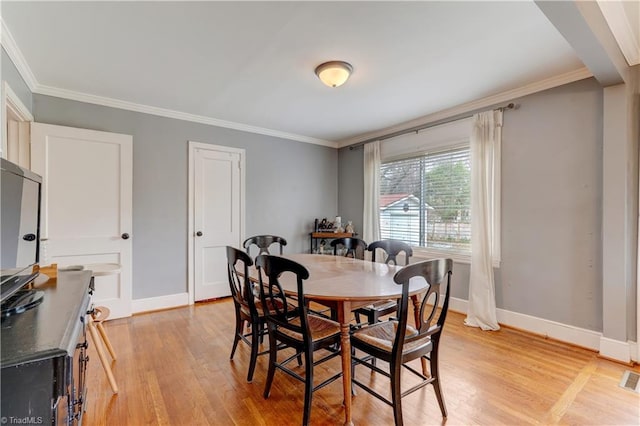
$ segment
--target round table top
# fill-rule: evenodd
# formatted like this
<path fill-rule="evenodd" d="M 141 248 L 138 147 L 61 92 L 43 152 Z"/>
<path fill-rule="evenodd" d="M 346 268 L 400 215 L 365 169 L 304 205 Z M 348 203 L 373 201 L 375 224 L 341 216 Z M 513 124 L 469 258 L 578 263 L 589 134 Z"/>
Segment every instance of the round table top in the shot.
<path fill-rule="evenodd" d="M 305 280 L 304 285 L 305 297 L 314 300 L 332 300 L 337 301 L 354 300 L 378 300 L 399 298 L 402 293 L 402 286 L 395 283 L 392 277 L 403 267 L 339 256 L 312 254 L 291 254 L 284 256 L 301 264 L 307 268 L 310 274 L 309 279 Z M 281 277 L 280 282 L 285 292 L 292 294 L 297 293 L 297 283 L 294 276 L 286 274 Z M 426 281 L 415 278 L 410 281 L 409 294 L 415 294 L 424 290 L 427 286 Z M 255 268 L 250 268 L 250 278 L 257 279 L 258 274 Z"/>

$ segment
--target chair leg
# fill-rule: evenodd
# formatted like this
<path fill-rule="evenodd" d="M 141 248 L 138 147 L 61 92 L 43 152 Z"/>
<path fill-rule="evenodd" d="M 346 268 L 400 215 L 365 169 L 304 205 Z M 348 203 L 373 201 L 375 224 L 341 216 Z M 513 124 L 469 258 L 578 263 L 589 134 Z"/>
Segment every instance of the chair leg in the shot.
<path fill-rule="evenodd" d="M 360 317 L 360 313 L 356 311 L 355 314 L 356 321 L 359 325 L 361 322 Z"/>
<path fill-rule="evenodd" d="M 95 323 L 97 329 L 109 353 L 114 361 L 116 360 L 116 355 L 113 347 L 107 335 L 103 325 L 102 321 L 100 321 Z"/>
<path fill-rule="evenodd" d="M 261 328 L 260 323 L 253 323 L 251 329 L 252 329 L 251 346 L 251 352 L 249 368 L 247 378 L 247 382 L 251 383 L 255 369 L 258 353 L 260 341 L 262 339 L 262 335 L 260 332 Z"/>
<path fill-rule="evenodd" d="M 233 359 L 238 343 L 240 340 L 240 336 L 242 335 L 244 327 L 244 320 L 241 319 L 239 313 L 236 313 L 236 323 L 234 339 L 230 356 L 230 359 Z"/>
<path fill-rule="evenodd" d="M 352 380 L 350 384 L 351 388 L 351 392 L 352 396 L 356 396 L 355 387 L 353 381 L 355 377 L 355 370 L 357 363 L 358 362 L 353 361 L 355 357 L 356 352 L 354 347 L 352 345 L 351 350 L 351 357 L 352 361 L 351 366 L 351 378 Z"/>
<path fill-rule="evenodd" d="M 103 350 L 98 333 L 92 320 L 89 315 L 87 328 L 92 339 L 98 355 L 100 361 L 106 374 L 111 387 L 114 394 L 118 394 L 118 387 L 114 376 L 108 361 L 106 355 Z"/>
<path fill-rule="evenodd" d="M 397 366 L 390 365 L 390 372 L 391 386 L 393 407 L 395 426 L 402 426 L 403 424 L 402 414 L 401 395 L 401 366 L 396 360 Z"/>
<path fill-rule="evenodd" d="M 431 374 L 434 380 L 432 383 L 433 385 L 436 396 L 443 418 L 447 418 L 447 411 L 442 391 L 440 384 L 439 376 L 438 359 L 438 342 L 435 342 L 433 351 L 431 352 L 430 361 L 430 366 Z"/>
<path fill-rule="evenodd" d="M 269 364 L 265 386 L 263 395 L 265 399 L 269 397 L 270 391 L 274 376 L 276 367 L 275 365 L 277 360 L 277 341 L 270 327 L 269 328 Z"/>
<path fill-rule="evenodd" d="M 369 312 L 367 320 L 368 320 L 370 324 L 374 324 L 378 322 L 379 318 L 378 317 L 378 312 L 374 309 Z M 376 363 L 377 359 L 374 357 L 372 360 L 372 365 L 376 367 Z M 372 372 L 373 374 L 373 369 Z"/>
<path fill-rule="evenodd" d="M 313 354 L 309 348 L 305 353 L 305 391 L 304 402 L 303 423 L 302 421 L 303 426 L 307 426 L 309 422 L 311 407 L 313 391 Z"/>

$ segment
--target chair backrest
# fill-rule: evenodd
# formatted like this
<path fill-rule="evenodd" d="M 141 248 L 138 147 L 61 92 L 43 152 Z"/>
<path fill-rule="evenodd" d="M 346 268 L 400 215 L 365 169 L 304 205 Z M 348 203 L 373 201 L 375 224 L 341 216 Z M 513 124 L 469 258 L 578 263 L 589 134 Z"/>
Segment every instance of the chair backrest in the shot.
<path fill-rule="evenodd" d="M 253 262 L 249 255 L 242 251 L 228 245 L 226 248 L 227 258 L 228 278 L 231 294 L 237 307 L 244 305 L 249 307 L 249 310 L 252 314 L 256 312 L 254 295 L 253 290 L 253 286 L 249 279 L 249 267 L 253 265 Z M 243 276 L 240 276 L 240 270 Z M 238 265 L 239 262 L 243 265 Z"/>
<path fill-rule="evenodd" d="M 257 255 L 267 254 L 271 254 L 269 251 L 269 247 L 276 242 L 279 246 L 279 254 L 282 255 L 283 253 L 283 246 L 287 245 L 287 241 L 283 238 L 278 236 L 272 235 L 257 235 L 247 239 L 243 242 L 243 246 L 248 254 L 250 254 L 250 249 L 252 245 L 256 245 L 259 250 Z"/>
<path fill-rule="evenodd" d="M 432 341 L 438 341 L 447 315 L 450 295 L 450 278 L 452 274 L 453 261 L 449 259 L 436 259 L 416 263 L 406 266 L 395 274 L 394 281 L 403 286 L 398 313 L 399 322 L 393 350 L 396 354 L 400 354 L 404 344 L 430 336 Z M 429 284 L 420 307 L 420 321 L 416 326 L 418 334 L 406 338 L 406 330 L 409 305 L 409 281 L 415 277 L 421 278 Z M 446 279 L 446 288 L 440 313 L 436 319 L 441 297 L 441 287 Z"/>
<path fill-rule="evenodd" d="M 367 249 L 367 245 L 364 240 L 353 237 L 344 237 L 332 240 L 330 243 L 334 250 L 334 255 L 338 255 L 338 249 L 342 246 L 345 250 L 345 257 L 351 257 L 360 259 L 364 259 L 364 253 Z"/>
<path fill-rule="evenodd" d="M 398 263 L 396 258 L 399 253 L 404 252 L 405 257 L 405 261 L 404 265 L 408 265 L 410 257 L 413 256 L 413 251 L 410 245 L 400 240 L 395 240 L 390 239 L 386 240 L 380 240 L 369 244 L 367 250 L 372 252 L 372 261 L 376 262 L 376 249 L 383 249 L 386 253 L 385 263 L 390 264 L 397 265 Z"/>
<path fill-rule="evenodd" d="M 304 302 L 303 280 L 309 278 L 309 272 L 304 266 L 292 260 L 277 256 L 269 255 L 261 255 L 256 258 L 256 266 L 259 272 L 259 284 L 262 307 L 268 307 L 265 311 L 266 320 L 280 327 L 285 328 L 297 333 L 301 333 L 306 344 L 310 343 L 311 337 L 307 319 L 307 308 Z M 282 278 L 295 279 L 297 286 L 297 307 L 293 307 L 287 300 L 281 285 Z M 291 323 L 294 318 L 300 318 L 299 324 Z"/>

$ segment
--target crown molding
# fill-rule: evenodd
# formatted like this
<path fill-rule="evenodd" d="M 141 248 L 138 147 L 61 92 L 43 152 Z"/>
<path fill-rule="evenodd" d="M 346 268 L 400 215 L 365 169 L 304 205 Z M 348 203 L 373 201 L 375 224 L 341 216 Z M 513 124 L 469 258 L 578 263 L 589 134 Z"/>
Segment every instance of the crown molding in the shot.
<path fill-rule="evenodd" d="M 336 148 L 338 147 L 337 142 L 324 140 L 296 134 L 255 126 L 193 114 L 121 100 L 42 85 L 38 85 L 33 92 L 38 94 L 57 97 L 82 102 L 131 111 L 203 124 L 243 131 L 258 134 L 302 142 Z"/>
<path fill-rule="evenodd" d="M 0 16 L 0 43 L 3 47 L 15 65 L 18 71 L 31 91 L 33 92 L 38 85 L 36 78 L 17 45 L 11 33 L 2 18 Z"/>
<path fill-rule="evenodd" d="M 640 34 L 637 34 L 637 29 L 634 29 L 630 19 L 640 20 L 640 16 L 636 17 L 628 16 L 625 11 L 623 2 L 606 1 L 598 0 L 597 3 L 612 33 L 629 65 L 632 66 L 640 64 Z"/>
<path fill-rule="evenodd" d="M 338 142 L 338 147 L 342 148 L 371 139 L 378 138 L 383 138 L 384 136 L 412 128 L 430 124 L 475 111 L 479 109 L 491 107 L 521 97 L 577 81 L 592 77 L 592 73 L 585 67 L 555 76 L 487 97 L 469 102 L 453 107 L 430 114 L 396 125 L 372 132 L 365 133 L 352 138 L 345 139 Z"/>
<path fill-rule="evenodd" d="M 40 94 L 99 105 L 164 117 L 242 131 L 285 139 L 335 148 L 339 147 L 336 142 L 281 131 L 198 115 L 116 99 L 89 94 L 43 85 L 38 82 L 22 53 L 16 43 L 4 21 L 0 16 L 0 43 L 4 48 L 32 93 Z"/>

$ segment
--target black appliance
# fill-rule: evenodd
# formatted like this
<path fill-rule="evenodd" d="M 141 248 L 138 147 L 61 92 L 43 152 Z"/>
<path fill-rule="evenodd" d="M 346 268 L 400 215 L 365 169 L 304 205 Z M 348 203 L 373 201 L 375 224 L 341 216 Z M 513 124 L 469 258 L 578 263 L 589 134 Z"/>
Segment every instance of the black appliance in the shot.
<path fill-rule="evenodd" d="M 14 294 L 36 278 L 38 274 L 40 231 L 40 205 L 42 178 L 36 174 L 4 159 L 0 159 L 0 246 L 0 303 L 5 304 Z M 20 312 L 20 301 L 24 299 L 27 306 L 35 306 L 37 297 L 22 295 L 11 300 L 15 311 Z"/>

